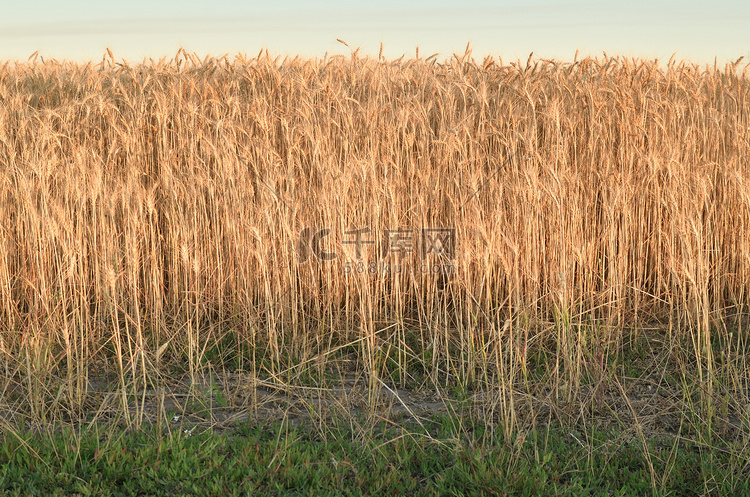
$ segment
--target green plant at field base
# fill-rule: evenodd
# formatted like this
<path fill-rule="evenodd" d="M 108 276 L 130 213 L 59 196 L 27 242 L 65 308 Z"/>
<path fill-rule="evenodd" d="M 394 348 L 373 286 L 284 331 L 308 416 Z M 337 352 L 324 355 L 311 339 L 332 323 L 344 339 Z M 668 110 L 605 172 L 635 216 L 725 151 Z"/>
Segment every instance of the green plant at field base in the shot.
<path fill-rule="evenodd" d="M 579 433 L 555 424 L 519 434 L 507 444 L 499 434 L 487 434 L 482 426 L 459 417 L 443 416 L 430 420 L 431 439 L 417 425 L 404 432 L 386 424 L 373 432 L 374 438 L 362 440 L 348 424 L 327 426 L 327 440 L 321 440 L 317 432 L 304 426 L 292 428 L 282 423 L 247 424 L 231 433 L 216 435 L 195 430 L 186 438 L 181 430 L 163 437 L 149 430 L 117 434 L 106 431 L 57 431 L 41 437 L 19 432 L 15 436 L 0 438 L 0 491 L 9 496 L 33 492 L 57 495 L 73 493 L 119 493 L 160 495 L 187 493 L 198 495 L 239 495 L 248 493 L 337 491 L 365 495 L 392 495 L 397 492 L 425 495 L 505 493 L 523 495 L 541 492 L 562 495 L 600 494 L 629 495 L 655 494 L 742 493 L 748 490 L 747 479 L 740 476 L 745 460 L 736 452 L 738 445 L 711 452 L 688 440 L 665 443 L 654 440 L 645 445 L 623 438 L 627 431 L 593 429 Z M 660 480 L 652 487 L 647 477 L 647 459 L 643 451 L 647 451 Z"/>

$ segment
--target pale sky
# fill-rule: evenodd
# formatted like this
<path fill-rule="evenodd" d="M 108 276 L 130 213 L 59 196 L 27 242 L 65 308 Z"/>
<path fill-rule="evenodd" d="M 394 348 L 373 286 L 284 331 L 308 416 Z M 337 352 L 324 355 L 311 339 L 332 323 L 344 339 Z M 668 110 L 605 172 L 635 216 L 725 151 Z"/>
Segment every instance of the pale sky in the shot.
<path fill-rule="evenodd" d="M 38 50 L 40 57 L 98 62 L 109 47 L 117 59 L 135 63 L 147 58 L 173 57 L 180 47 L 202 56 L 244 53 L 253 56 L 265 48 L 273 55 L 297 55 L 322 58 L 326 54 L 349 54 L 349 49 L 335 40 L 342 39 L 365 55 L 376 56 L 382 41 L 386 58 L 413 57 L 417 45 L 423 58 L 439 52 L 439 61 L 463 51 L 469 42 L 477 61 L 488 54 L 507 62 L 526 59 L 531 51 L 536 57 L 572 60 L 577 49 L 584 55 L 601 56 L 603 51 L 610 55 L 667 60 L 676 52 L 676 60 L 686 59 L 697 63 L 729 62 L 743 56 L 750 62 L 750 0 L 697 1 L 653 0 L 616 1 L 608 0 L 531 0 L 403 1 L 385 0 L 364 2 L 333 0 L 316 2 L 296 0 L 269 2 L 216 0 L 209 2 L 164 0 L 104 1 L 70 0 L 66 2 L 43 0 L 0 2 L 0 60 L 26 60 Z"/>

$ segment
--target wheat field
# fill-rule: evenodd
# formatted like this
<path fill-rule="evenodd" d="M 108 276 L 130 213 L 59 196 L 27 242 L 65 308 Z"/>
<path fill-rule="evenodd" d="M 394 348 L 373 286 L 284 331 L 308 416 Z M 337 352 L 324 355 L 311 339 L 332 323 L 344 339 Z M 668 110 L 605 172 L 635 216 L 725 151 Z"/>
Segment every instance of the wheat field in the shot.
<path fill-rule="evenodd" d="M 232 369 L 290 384 L 326 368 L 342 354 L 352 355 L 374 391 L 384 384 L 407 387 L 416 377 L 436 387 L 456 384 L 491 393 L 491 411 L 511 427 L 532 393 L 550 390 L 561 403 L 582 399 L 591 380 L 617 389 L 613 363 L 640 333 L 670 352 L 679 371 L 695 380 L 702 405 L 712 406 L 722 397 L 729 411 L 745 414 L 748 403 L 747 319 L 750 300 L 750 80 L 741 61 L 723 68 L 618 58 L 476 62 L 468 53 L 439 63 L 435 57 L 386 61 L 357 56 L 314 59 L 258 57 L 202 58 L 180 51 L 174 59 L 131 65 L 108 56 L 99 65 L 32 61 L 0 67 L 0 364 L 3 368 L 2 403 L 15 417 L 40 421 L 100 409 L 105 402 L 129 412 L 177 375 Z M 106 381 L 109 397 L 93 396 L 96 382 Z"/>

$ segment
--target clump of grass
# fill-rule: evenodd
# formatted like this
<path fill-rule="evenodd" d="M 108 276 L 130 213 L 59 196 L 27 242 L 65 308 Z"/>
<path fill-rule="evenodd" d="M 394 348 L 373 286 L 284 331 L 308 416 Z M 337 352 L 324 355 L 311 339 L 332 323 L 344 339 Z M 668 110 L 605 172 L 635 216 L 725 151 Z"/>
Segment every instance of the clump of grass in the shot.
<path fill-rule="evenodd" d="M 653 442 L 646 447 L 646 457 L 638 443 L 628 439 L 628 432 L 572 432 L 556 425 L 523 433 L 508 444 L 499 436 L 486 435 L 480 427 L 465 426 L 460 418 L 444 417 L 430 420 L 435 438 L 426 436 L 420 427 L 401 431 L 380 426 L 372 437 L 361 441 L 353 427 L 345 426 L 329 428 L 324 439 L 307 426 L 291 427 L 283 423 L 253 424 L 219 435 L 193 428 L 161 432 L 149 429 L 114 435 L 102 432 L 69 430 L 40 437 L 22 432 L 0 438 L 1 490 L 5 495 L 49 494 L 53 495 L 118 493 L 132 495 L 245 495 L 252 493 L 342 492 L 353 495 L 391 495 L 398 493 L 417 495 L 489 495 L 541 493 L 563 495 L 614 493 L 618 495 L 669 494 L 739 494 L 747 491 L 746 466 L 732 447 L 710 452 L 699 444 L 685 439 L 673 447 Z M 650 473 L 658 475 L 653 487 L 649 480 Z"/>

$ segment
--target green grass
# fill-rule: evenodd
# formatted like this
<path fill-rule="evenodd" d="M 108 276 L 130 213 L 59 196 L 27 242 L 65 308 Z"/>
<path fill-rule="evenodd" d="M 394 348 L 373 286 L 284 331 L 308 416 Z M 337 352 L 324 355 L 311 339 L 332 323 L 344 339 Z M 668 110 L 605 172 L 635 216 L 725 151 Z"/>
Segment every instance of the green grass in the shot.
<path fill-rule="evenodd" d="M 363 436 L 356 423 L 342 423 L 320 431 L 304 426 L 292 428 L 283 423 L 249 424 L 221 434 L 194 431 L 186 437 L 184 425 L 159 433 L 151 427 L 141 431 L 62 431 L 40 435 L 4 432 L 0 445 L 0 492 L 4 495 L 387 495 L 722 495 L 749 493 L 747 460 L 739 447 L 727 446 L 707 450 L 692 441 L 648 441 L 645 445 L 625 432 L 574 432 L 554 425 L 520 434 L 508 445 L 481 425 L 456 417 L 433 418 L 426 426 L 431 436 L 418 427 L 404 431 L 382 424 Z"/>
<path fill-rule="evenodd" d="M 345 347 L 330 355 L 320 368 L 312 361 L 273 375 L 260 363 L 252 365 L 261 380 L 287 386 L 292 395 L 266 398 L 267 406 L 254 413 L 258 421 L 236 425 L 221 434 L 206 432 L 211 423 L 221 423 L 218 413 L 236 414 L 250 405 L 231 397 L 235 385 L 223 367 L 204 367 L 195 385 L 176 386 L 171 395 L 180 402 L 167 405 L 165 414 L 147 405 L 143 428 L 128 427 L 119 410 L 117 426 L 106 418 L 51 416 L 43 423 L 28 414 L 20 396 L 10 409 L 16 416 L 0 422 L 0 495 L 306 495 L 311 494 L 394 495 L 750 495 L 750 437 L 741 384 L 736 386 L 724 363 L 744 356 L 745 351 L 716 344 L 715 399 L 705 402 L 686 343 L 676 343 L 671 353 L 659 333 L 631 335 L 603 361 L 604 371 L 599 377 L 590 351 L 584 349 L 580 389 L 571 402 L 554 394 L 554 354 L 542 346 L 529 358 L 526 382 L 515 386 L 528 392 L 516 398 L 519 415 L 511 429 L 503 429 L 501 407 L 491 407 L 497 397 L 491 381 L 474 389 L 455 380 L 431 386 L 411 377 L 404 389 L 397 387 L 399 369 L 390 370 L 384 358 L 379 364 L 383 380 L 398 389 L 405 400 L 418 414 L 433 413 L 433 417 L 419 425 L 411 413 L 391 413 L 386 407 L 367 404 L 357 396 L 367 393 L 366 376 L 349 389 L 350 401 L 320 395 L 296 387 L 337 387 L 354 361 Z M 449 415 L 422 405 L 418 389 L 434 390 Z M 275 418 L 275 401 L 297 426 L 259 421 Z M 108 410 L 88 398 L 90 413 Z M 128 391 L 128 404 L 136 404 L 142 399 Z M 174 378 L 185 377 L 187 369 L 175 369 Z M 601 379 L 602 397 L 591 392 Z M 162 431 L 148 424 L 158 417 Z M 117 392 L 112 385 L 102 391 Z"/>

